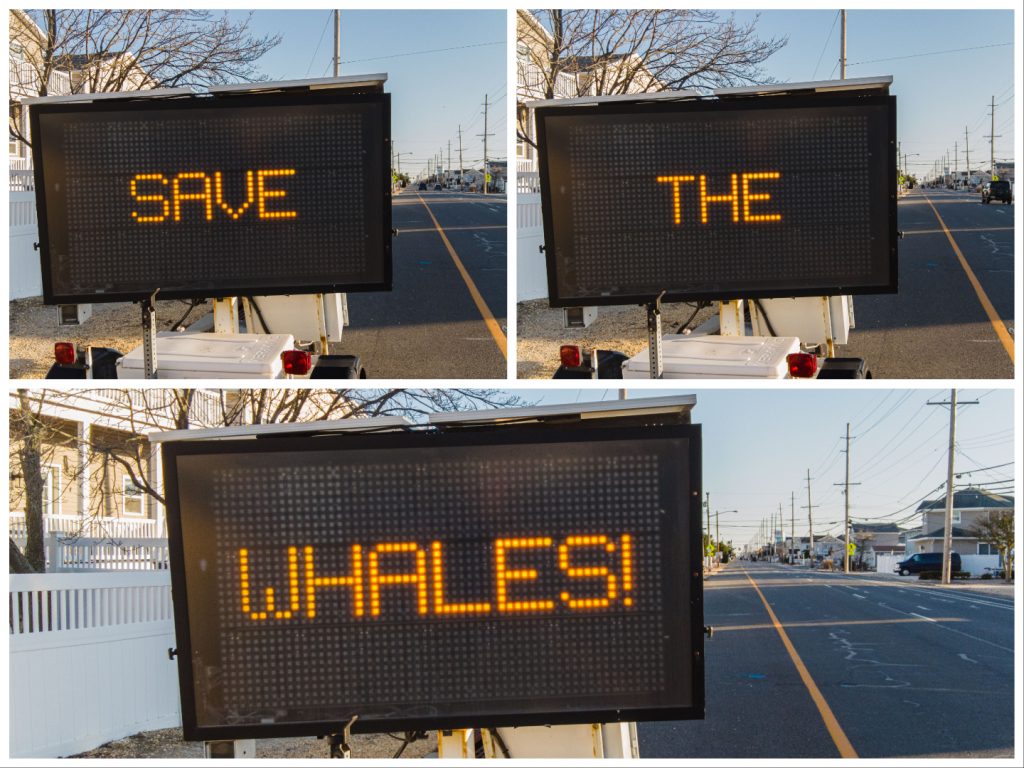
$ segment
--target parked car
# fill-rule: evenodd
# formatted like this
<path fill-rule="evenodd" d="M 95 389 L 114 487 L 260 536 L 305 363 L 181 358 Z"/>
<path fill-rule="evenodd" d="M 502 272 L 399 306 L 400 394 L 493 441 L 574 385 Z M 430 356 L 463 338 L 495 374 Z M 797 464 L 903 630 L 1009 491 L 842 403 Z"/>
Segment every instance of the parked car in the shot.
<path fill-rule="evenodd" d="M 917 553 L 897 564 L 894 570 L 901 575 L 907 575 L 929 571 L 941 571 L 943 566 L 943 553 L 938 552 L 930 553 Z M 956 572 L 962 571 L 962 561 L 958 552 L 951 552 L 951 571 Z"/>
<path fill-rule="evenodd" d="M 420 182 L 418 186 L 418 190 L 421 191 L 425 191 L 427 190 L 427 186 L 426 182 Z"/>
<path fill-rule="evenodd" d="M 1013 196 L 1012 187 L 1009 181 L 1005 180 L 998 180 L 996 181 L 986 182 L 983 186 L 981 194 L 981 202 L 986 205 L 993 200 L 1000 200 L 1007 204 L 1011 204 Z"/>
<path fill-rule="evenodd" d="M 442 186 L 439 182 L 434 185 L 434 191 L 442 191 Z"/>

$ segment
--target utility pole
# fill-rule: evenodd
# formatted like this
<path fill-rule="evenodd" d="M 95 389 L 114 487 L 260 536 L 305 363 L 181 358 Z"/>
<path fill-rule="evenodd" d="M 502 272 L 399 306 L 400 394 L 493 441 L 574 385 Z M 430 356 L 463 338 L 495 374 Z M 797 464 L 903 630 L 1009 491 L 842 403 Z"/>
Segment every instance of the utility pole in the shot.
<path fill-rule="evenodd" d="M 840 79 L 845 80 L 846 78 L 846 65 L 847 57 L 846 52 L 847 48 L 846 45 L 847 33 L 846 10 L 841 10 L 841 47 L 840 70 Z"/>
<path fill-rule="evenodd" d="M 706 491 L 706 499 L 705 503 L 706 511 L 706 526 L 708 543 L 710 544 L 710 493 Z M 705 548 L 705 560 L 708 556 Z M 708 568 L 710 569 L 710 562 L 709 560 Z M 485 184 L 486 186 L 486 179 Z"/>
<path fill-rule="evenodd" d="M 451 167 L 451 142 L 452 141 L 448 140 L 448 161 L 447 165 L 448 169 L 448 174 L 447 178 L 450 183 L 452 174 Z"/>
<path fill-rule="evenodd" d="M 340 10 L 334 10 L 334 17 L 335 25 L 334 34 L 334 52 L 333 73 L 334 77 L 340 76 Z"/>
<path fill-rule="evenodd" d="M 954 183 L 955 185 L 958 180 L 958 144 L 955 139 L 954 144 Z"/>
<path fill-rule="evenodd" d="M 782 505 L 783 504 L 779 503 L 779 519 L 780 537 L 784 546 L 785 539 L 784 534 L 784 528 L 782 512 Z"/>
<path fill-rule="evenodd" d="M 846 448 L 844 452 L 846 455 L 846 464 L 845 483 L 835 485 L 844 485 L 844 501 L 845 511 L 844 534 L 844 573 L 849 573 L 849 545 L 851 541 L 850 516 L 849 489 L 851 485 L 858 485 L 861 483 L 850 483 L 850 426 L 847 422 L 845 439 L 846 441 Z"/>
<path fill-rule="evenodd" d="M 929 405 L 950 405 L 950 423 L 949 432 L 946 495 L 943 546 L 942 582 L 948 585 L 951 581 L 952 525 L 954 497 L 954 459 L 956 416 L 956 409 L 958 405 L 975 405 L 979 401 L 962 401 L 958 403 L 957 396 L 957 391 L 954 387 L 951 391 L 950 402 L 928 402 Z M 922 523 L 922 535 L 928 535 L 924 525 Z"/>
<path fill-rule="evenodd" d="M 792 544 L 796 545 L 795 538 L 795 493 L 791 491 L 791 536 L 793 540 Z"/>
<path fill-rule="evenodd" d="M 970 172 L 969 151 L 969 146 L 968 129 L 965 124 L 965 144 L 966 166 L 967 166 L 966 171 L 968 182 L 969 182 L 971 174 Z"/>
<path fill-rule="evenodd" d="M 484 178 L 483 185 L 483 194 L 487 194 L 488 181 L 487 176 L 489 175 L 488 166 L 487 138 L 493 134 L 488 133 L 488 112 L 489 106 L 488 95 L 485 93 L 484 112 L 484 125 L 483 134 L 479 134 L 483 137 L 483 154 L 484 152 L 483 165 Z"/>
<path fill-rule="evenodd" d="M 464 169 L 462 147 L 462 142 L 461 123 L 458 128 L 459 150 L 460 176 L 460 190 L 464 189 Z"/>
<path fill-rule="evenodd" d="M 994 139 L 1002 136 L 994 134 L 995 116 L 995 98 L 993 94 L 991 102 L 991 133 L 988 137 L 990 140 L 990 175 L 994 177 L 995 176 L 994 153 Z"/>
<path fill-rule="evenodd" d="M 816 561 L 814 551 L 813 520 L 812 511 L 814 506 L 811 501 L 811 483 L 810 471 L 808 467 L 807 474 L 807 491 L 808 503 L 807 507 L 808 511 L 809 535 L 809 552 L 812 569 Z"/>

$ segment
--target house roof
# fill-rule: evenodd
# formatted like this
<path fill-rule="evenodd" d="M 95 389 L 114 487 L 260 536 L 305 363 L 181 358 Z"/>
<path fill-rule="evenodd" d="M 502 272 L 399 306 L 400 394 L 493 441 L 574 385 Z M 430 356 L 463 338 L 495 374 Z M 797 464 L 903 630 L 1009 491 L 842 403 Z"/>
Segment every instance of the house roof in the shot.
<path fill-rule="evenodd" d="M 953 509 L 980 509 L 1005 508 L 1014 509 L 1014 497 L 994 493 L 981 488 L 969 487 L 953 493 Z M 944 510 L 946 505 L 946 495 L 936 499 L 923 501 L 918 507 L 916 511 Z"/>
<path fill-rule="evenodd" d="M 855 523 L 851 525 L 852 533 L 902 533 L 903 531 L 896 523 Z"/>
<path fill-rule="evenodd" d="M 933 539 L 940 539 L 944 538 L 944 529 L 940 527 L 925 534 L 919 534 L 909 537 L 908 540 Z M 955 526 L 952 529 L 952 538 L 963 538 L 978 539 L 977 535 L 972 533 L 961 527 Z"/>

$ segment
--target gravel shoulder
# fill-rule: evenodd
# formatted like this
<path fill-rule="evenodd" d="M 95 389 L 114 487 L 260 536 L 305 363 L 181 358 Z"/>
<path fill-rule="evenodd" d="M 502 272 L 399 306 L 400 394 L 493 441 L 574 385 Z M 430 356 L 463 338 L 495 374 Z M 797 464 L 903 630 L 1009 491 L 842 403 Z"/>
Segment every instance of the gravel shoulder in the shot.
<path fill-rule="evenodd" d="M 620 351 L 632 356 L 640 352 L 647 344 L 646 311 L 642 306 L 599 306 L 596 320 L 586 329 L 565 329 L 562 323 L 562 310 L 550 308 L 546 299 L 520 302 L 517 306 L 517 378 L 524 379 L 533 378 L 550 379 L 559 366 L 559 348 L 562 344 L 575 343 L 588 350 L 595 347 Z M 671 333 L 690 318 L 695 306 L 687 303 L 666 303 L 662 305 L 663 333 Z M 711 316 L 715 310 L 707 307 L 699 312 L 689 327 L 695 327 Z"/>
<path fill-rule="evenodd" d="M 41 297 L 9 301 L 9 374 L 11 379 L 32 378 L 44 378 L 53 361 L 53 346 L 56 341 L 71 341 L 77 344 L 114 348 L 125 354 L 142 343 L 141 311 L 138 305 L 130 303 L 92 304 L 92 316 L 80 326 L 58 326 L 57 307 L 44 305 Z M 156 301 L 157 331 L 168 330 L 185 314 L 187 302 L 176 300 Z M 191 312 L 187 322 L 194 323 L 202 317 L 212 312 L 212 304 L 207 302 Z"/>
<path fill-rule="evenodd" d="M 202 759 L 204 755 L 203 742 L 185 742 L 180 727 L 138 733 L 103 745 L 95 749 L 71 756 L 77 758 L 105 758 L 122 759 L 155 758 L 172 759 L 191 758 Z M 315 759 L 329 759 L 329 747 L 327 741 L 313 737 L 261 739 L 256 741 L 256 758 Z M 351 736 L 352 758 L 392 759 L 403 742 L 399 734 L 359 734 Z M 428 732 L 427 738 L 409 744 L 402 754 L 402 758 L 420 758 L 436 755 L 437 745 L 435 732 Z"/>

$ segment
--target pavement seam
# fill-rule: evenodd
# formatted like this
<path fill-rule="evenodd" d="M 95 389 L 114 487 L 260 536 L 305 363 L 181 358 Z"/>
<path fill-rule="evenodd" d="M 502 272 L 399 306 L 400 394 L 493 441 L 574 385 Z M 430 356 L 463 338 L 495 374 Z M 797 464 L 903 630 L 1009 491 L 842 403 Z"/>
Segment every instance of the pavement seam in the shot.
<path fill-rule="evenodd" d="M 831 737 L 841 757 L 857 759 L 859 756 L 844 732 L 820 690 L 814 681 L 777 617 L 763 594 L 749 573 L 745 573 L 748 580 L 760 598 L 770 618 L 802 680 L 818 710 Z"/>
<path fill-rule="evenodd" d="M 1014 342 L 977 278 L 958 246 L 949 229 L 929 197 L 925 195 L 925 199 L 928 203 L 953 249 L 987 316 L 999 340 L 1002 344 L 1012 363 L 1015 363 Z"/>
<path fill-rule="evenodd" d="M 444 231 L 425 200 L 417 195 L 431 219 L 447 250 L 469 291 L 471 296 L 493 339 L 504 358 L 507 362 L 507 339 L 500 326 L 490 310 Z"/>

